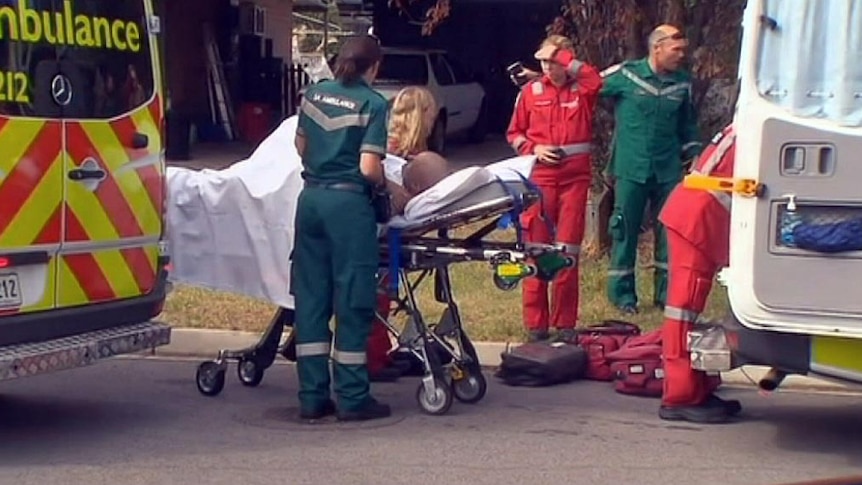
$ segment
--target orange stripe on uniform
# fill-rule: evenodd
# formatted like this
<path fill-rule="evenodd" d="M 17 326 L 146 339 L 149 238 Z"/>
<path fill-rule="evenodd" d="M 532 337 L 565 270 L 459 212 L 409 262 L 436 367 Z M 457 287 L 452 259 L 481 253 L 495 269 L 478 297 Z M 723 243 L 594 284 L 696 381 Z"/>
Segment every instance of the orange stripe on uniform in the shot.
<path fill-rule="evenodd" d="M 149 155 L 149 151 L 145 149 L 135 149 L 131 148 L 131 139 L 138 130 L 130 116 L 111 121 L 110 125 L 120 141 L 126 149 L 126 152 L 130 160 L 134 160 L 142 158 Z M 155 166 L 145 166 L 135 170 L 157 214 L 161 214 L 161 181 L 159 172 Z"/>
<path fill-rule="evenodd" d="M 99 201 L 121 237 L 137 237 L 143 234 L 136 217 L 123 195 L 109 170 L 107 176 L 99 186 L 95 193 Z M 74 165 L 79 166 L 87 157 L 102 158 L 79 123 L 67 123 L 67 151 L 74 160 Z"/>
<path fill-rule="evenodd" d="M 113 290 L 110 284 L 95 258 L 91 253 L 82 253 L 62 256 L 65 262 L 76 278 L 81 288 L 87 296 L 88 300 L 110 300 L 116 298 Z M 66 231 L 69 236 L 81 240 L 89 239 L 79 220 L 70 207 L 66 206 Z"/>
<path fill-rule="evenodd" d="M 55 122 L 48 122 L 41 129 L 38 134 L 32 141 L 27 151 L 20 161 L 16 164 L 14 169 L 0 184 L 0 234 L 6 229 L 43 178 L 60 152 L 61 146 L 61 137 L 60 124 Z"/>

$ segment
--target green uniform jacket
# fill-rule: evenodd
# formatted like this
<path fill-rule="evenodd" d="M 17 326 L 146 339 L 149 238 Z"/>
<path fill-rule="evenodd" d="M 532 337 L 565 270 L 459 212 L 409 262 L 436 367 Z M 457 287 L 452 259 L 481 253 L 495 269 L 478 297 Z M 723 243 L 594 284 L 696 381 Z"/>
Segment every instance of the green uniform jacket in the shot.
<path fill-rule="evenodd" d="M 370 186 L 371 182 L 362 175 L 359 166 L 361 152 L 375 153 L 385 158 L 386 153 L 388 104 L 384 97 L 375 91 L 362 80 L 347 86 L 336 80 L 327 80 L 309 87 L 303 97 L 298 120 L 297 133 L 306 136 L 307 143 L 303 157 L 304 170 L 302 177 L 319 182 L 354 182 Z"/>
<path fill-rule="evenodd" d="M 615 100 L 615 128 L 611 159 L 607 172 L 618 178 L 644 183 L 653 175 L 659 184 L 682 179 L 682 162 L 698 155 L 702 148 L 697 125 L 697 117 L 692 103 L 690 77 L 686 72 L 679 71 L 660 77 L 649 66 L 648 59 L 639 60 L 622 62 L 605 70 L 602 74 L 604 83 L 600 95 Z"/>

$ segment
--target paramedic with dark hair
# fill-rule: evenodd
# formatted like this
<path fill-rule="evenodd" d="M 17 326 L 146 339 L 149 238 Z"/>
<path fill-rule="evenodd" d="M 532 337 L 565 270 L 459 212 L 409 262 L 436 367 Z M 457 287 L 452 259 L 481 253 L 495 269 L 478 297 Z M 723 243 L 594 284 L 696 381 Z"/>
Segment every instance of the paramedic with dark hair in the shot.
<path fill-rule="evenodd" d="M 659 415 L 661 419 L 708 423 L 722 422 L 741 411 L 741 404 L 736 400 L 723 401 L 713 393 L 720 381 L 692 368 L 686 342 L 688 333 L 704 308 L 717 271 L 728 265 L 729 259 L 731 197 L 729 193 L 703 190 L 685 187 L 680 183 L 671 192 L 659 216 L 666 229 L 669 248 L 669 269 L 668 292 L 662 331 L 664 386 Z M 735 157 L 735 133 L 732 124 L 714 137 L 693 166 L 692 173 L 716 177 L 732 177 Z"/>
<path fill-rule="evenodd" d="M 537 164 L 530 177 L 541 190 L 543 202 L 529 208 L 521 218 L 528 242 L 562 243 L 567 253 L 577 260 L 584 233 L 587 198 L 592 179 L 591 146 L 594 113 L 602 80 L 594 67 L 575 58 L 572 43 L 565 36 L 554 35 L 547 37 L 534 57 L 541 61 L 544 76 L 525 85 L 519 93 L 507 134 L 507 140 L 519 155 L 537 155 Z M 579 270 L 576 262 L 574 267 L 563 270 L 553 286 L 550 306 L 548 300 L 548 284 L 536 278 L 527 278 L 523 284 L 523 320 L 531 342 L 550 339 L 549 326 L 556 327 L 558 340 L 574 340 L 579 307 Z M 549 226 L 556 229 L 555 235 L 549 231 Z"/>
<path fill-rule="evenodd" d="M 372 36 L 360 35 L 347 40 L 340 50 L 335 68 L 335 78 L 310 86 L 302 100 L 298 121 L 296 147 L 302 158 L 304 186 L 298 200 L 291 278 L 296 304 L 296 349 L 299 386 L 300 418 L 312 420 L 335 414 L 339 420 L 364 420 L 387 417 L 392 413 L 389 407 L 371 397 L 366 354 L 366 345 L 376 301 L 376 275 L 379 261 L 376 217 L 371 201 L 372 189 L 385 183 L 382 164 L 387 140 L 387 101 L 369 86 L 377 73 L 382 55 L 378 42 Z M 334 388 L 338 398 L 337 405 L 330 397 L 329 354 L 333 361 Z M 334 349 L 328 322 L 335 313 Z"/>

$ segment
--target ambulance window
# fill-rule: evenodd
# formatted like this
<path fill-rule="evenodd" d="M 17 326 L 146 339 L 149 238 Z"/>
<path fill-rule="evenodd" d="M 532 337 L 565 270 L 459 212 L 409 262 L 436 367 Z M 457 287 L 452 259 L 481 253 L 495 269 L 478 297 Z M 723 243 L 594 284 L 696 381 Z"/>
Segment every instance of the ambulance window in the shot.
<path fill-rule="evenodd" d="M 57 117 L 61 114 L 59 108 L 52 100 L 50 94 L 50 83 L 56 72 L 56 48 L 47 42 L 38 42 L 35 24 L 31 22 L 22 27 L 20 16 L 21 11 L 30 18 L 41 17 L 43 12 L 51 12 L 53 0 L 1 0 L 0 5 L 0 116 L 39 117 Z"/>
<path fill-rule="evenodd" d="M 64 108 L 64 117 L 91 119 L 104 119 L 120 116 L 144 105 L 153 97 L 154 89 L 152 63 L 144 0 L 77 0 L 73 2 L 63 2 L 64 9 L 71 9 L 67 16 L 74 18 L 75 42 L 61 45 L 58 51 L 62 71 L 70 79 L 73 94 L 71 103 Z"/>

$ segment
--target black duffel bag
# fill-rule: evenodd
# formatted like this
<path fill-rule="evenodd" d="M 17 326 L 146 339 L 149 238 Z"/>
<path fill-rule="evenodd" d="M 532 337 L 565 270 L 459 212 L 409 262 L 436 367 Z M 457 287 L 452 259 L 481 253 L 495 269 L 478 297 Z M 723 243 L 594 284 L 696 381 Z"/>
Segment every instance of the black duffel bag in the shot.
<path fill-rule="evenodd" d="M 561 342 L 532 342 L 521 345 L 501 354 L 502 361 L 496 376 L 508 385 L 534 387 L 549 386 L 569 382 L 583 377 L 587 368 L 588 358 L 586 351 L 578 345 Z"/>

